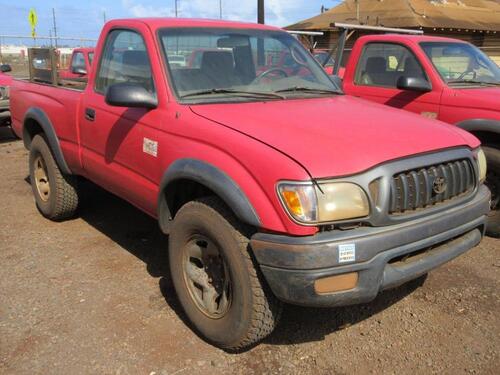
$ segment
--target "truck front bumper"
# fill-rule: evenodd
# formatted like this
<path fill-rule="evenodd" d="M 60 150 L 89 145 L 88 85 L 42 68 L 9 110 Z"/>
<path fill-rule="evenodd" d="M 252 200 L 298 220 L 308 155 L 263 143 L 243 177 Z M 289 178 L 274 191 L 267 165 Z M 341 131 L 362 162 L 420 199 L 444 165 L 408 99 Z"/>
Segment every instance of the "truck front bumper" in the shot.
<path fill-rule="evenodd" d="M 490 191 L 482 185 L 473 199 L 464 205 L 452 208 L 434 215 L 399 224 L 382 227 L 362 227 L 345 231 L 337 230 L 322 233 L 308 237 L 294 237 L 263 233 L 256 233 L 251 240 L 251 246 L 262 271 L 273 293 L 282 301 L 300 305 L 326 307 L 356 304 L 373 300 L 380 291 L 398 286 L 418 277 L 458 256 L 477 245 L 482 238 L 490 202 Z M 325 291 L 325 285 L 332 288 L 333 292 Z M 343 251 L 348 250 L 347 258 Z"/>

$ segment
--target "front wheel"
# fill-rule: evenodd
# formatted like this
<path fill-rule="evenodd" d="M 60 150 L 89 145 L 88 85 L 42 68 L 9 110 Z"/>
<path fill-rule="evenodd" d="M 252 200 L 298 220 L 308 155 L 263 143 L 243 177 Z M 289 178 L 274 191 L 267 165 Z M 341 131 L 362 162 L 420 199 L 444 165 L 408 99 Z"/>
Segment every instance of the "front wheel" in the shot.
<path fill-rule="evenodd" d="M 490 236 L 495 237 L 500 237 L 500 150 L 492 147 L 483 146 L 487 161 L 488 167 L 485 183 L 490 190 L 492 195 L 491 202 L 491 211 L 488 217 L 487 229 L 486 233 Z"/>
<path fill-rule="evenodd" d="M 245 230 L 226 206 L 218 198 L 210 197 L 187 203 L 176 213 L 169 239 L 169 255 L 171 275 L 180 303 L 193 325 L 207 340 L 224 349 L 237 350 L 250 346 L 270 334 L 277 323 L 283 306 L 269 290 L 250 252 L 249 241 Z"/>

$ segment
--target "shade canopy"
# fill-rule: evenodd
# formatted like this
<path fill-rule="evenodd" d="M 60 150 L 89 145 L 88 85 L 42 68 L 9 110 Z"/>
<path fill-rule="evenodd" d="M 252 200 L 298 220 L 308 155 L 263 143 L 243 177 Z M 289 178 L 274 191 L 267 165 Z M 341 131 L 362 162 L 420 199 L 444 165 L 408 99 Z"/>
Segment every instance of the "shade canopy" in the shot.
<path fill-rule="evenodd" d="M 301 21 L 286 28 L 292 30 L 331 30 L 331 23 L 336 22 L 373 25 L 390 27 L 456 29 L 469 30 L 500 31 L 500 1 L 496 0 L 359 0 L 357 8 L 355 0 L 348 0 L 335 7 L 315 17 Z M 357 17 L 359 7 L 359 21 Z"/>

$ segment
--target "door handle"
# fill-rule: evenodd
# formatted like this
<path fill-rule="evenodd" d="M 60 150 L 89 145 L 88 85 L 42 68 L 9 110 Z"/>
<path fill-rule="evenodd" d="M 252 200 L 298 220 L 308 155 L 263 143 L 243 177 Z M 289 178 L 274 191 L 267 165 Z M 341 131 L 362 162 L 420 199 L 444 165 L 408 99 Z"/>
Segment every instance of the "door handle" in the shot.
<path fill-rule="evenodd" d="M 95 110 L 90 108 L 86 108 L 85 111 L 85 119 L 89 121 L 94 121 L 95 119 Z"/>

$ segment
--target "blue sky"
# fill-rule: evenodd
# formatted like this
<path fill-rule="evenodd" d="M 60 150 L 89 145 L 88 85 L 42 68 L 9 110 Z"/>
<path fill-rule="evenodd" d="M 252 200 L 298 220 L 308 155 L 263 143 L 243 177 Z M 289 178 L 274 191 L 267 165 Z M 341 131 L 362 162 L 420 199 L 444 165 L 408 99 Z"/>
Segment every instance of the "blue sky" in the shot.
<path fill-rule="evenodd" d="M 38 16 L 37 35 L 48 35 L 52 27 L 52 8 L 55 9 L 59 36 L 97 38 L 103 23 L 104 12 L 107 19 L 131 17 L 156 16 L 174 16 L 174 0 L 107 0 L 73 1 L 55 0 L 5 1 L 0 0 L 0 35 L 30 35 L 30 27 L 28 21 L 28 13 L 31 7 L 36 10 Z M 284 26 L 318 14 L 322 5 L 326 7 L 331 7 L 340 2 L 339 0 L 265 0 L 266 6 L 266 23 L 278 26 Z M 178 0 L 179 17 L 219 18 L 219 0 Z M 223 19 L 252 21 L 256 20 L 256 6 L 257 0 L 222 0 Z M 3 44 L 13 40 L 3 40 Z"/>

